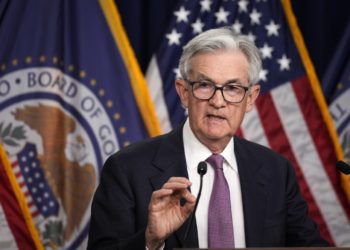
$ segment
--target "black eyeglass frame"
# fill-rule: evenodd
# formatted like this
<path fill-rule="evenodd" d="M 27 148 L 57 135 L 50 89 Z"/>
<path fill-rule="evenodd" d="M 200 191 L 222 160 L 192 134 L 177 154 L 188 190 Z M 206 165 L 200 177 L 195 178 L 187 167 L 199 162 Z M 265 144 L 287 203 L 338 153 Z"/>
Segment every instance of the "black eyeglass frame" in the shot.
<path fill-rule="evenodd" d="M 252 86 L 246 87 L 248 86 L 243 86 L 239 84 L 234 84 L 235 87 L 243 88 L 244 92 L 242 99 L 240 101 L 236 102 L 229 101 L 225 98 L 223 90 L 229 83 L 227 83 L 224 85 L 220 87 L 216 86 L 212 81 L 206 80 L 206 82 L 211 83 L 212 83 L 214 87 L 214 91 L 212 95 L 208 98 L 202 99 L 204 98 L 200 98 L 195 95 L 193 85 L 197 83 L 201 83 L 203 81 L 192 81 L 185 79 L 183 80 L 185 81 L 191 85 L 192 89 L 192 93 L 194 97 L 200 100 L 207 101 L 211 99 L 215 94 L 217 90 L 220 90 L 223 98 L 227 103 L 235 104 L 240 103 L 244 100 L 245 97 L 247 92 L 251 87 Z"/>

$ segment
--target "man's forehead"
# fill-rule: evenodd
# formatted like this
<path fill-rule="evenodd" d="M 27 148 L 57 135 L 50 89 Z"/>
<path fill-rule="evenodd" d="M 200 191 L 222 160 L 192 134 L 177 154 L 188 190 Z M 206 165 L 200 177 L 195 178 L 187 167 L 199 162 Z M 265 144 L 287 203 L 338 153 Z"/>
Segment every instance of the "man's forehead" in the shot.
<path fill-rule="evenodd" d="M 215 78 L 214 80 L 211 76 L 204 73 L 197 72 L 199 73 L 195 74 L 194 74 L 197 80 L 204 80 L 212 82 L 216 83 L 215 82 Z M 232 78 L 227 78 L 224 83 L 240 83 L 240 79 L 236 78 L 238 77 L 234 77 Z"/>
<path fill-rule="evenodd" d="M 199 66 L 205 66 L 208 64 L 212 65 L 213 64 L 220 64 L 220 62 L 236 61 L 235 62 L 235 63 L 244 64 L 249 64 L 249 63 L 248 59 L 244 53 L 238 50 L 218 50 L 220 51 L 209 52 L 205 52 L 197 53 L 192 57 L 190 58 L 189 62 L 190 70 L 195 68 Z M 228 65 L 224 65 L 222 66 L 226 66 Z"/>
<path fill-rule="evenodd" d="M 233 81 L 238 81 L 243 83 L 248 80 L 248 69 L 249 65 L 245 56 L 242 52 L 237 53 L 233 51 L 226 51 L 219 53 L 203 53 L 199 54 L 192 58 L 191 63 L 189 69 L 189 77 L 194 78 L 197 80 L 204 79 L 214 81 L 224 82 Z"/>

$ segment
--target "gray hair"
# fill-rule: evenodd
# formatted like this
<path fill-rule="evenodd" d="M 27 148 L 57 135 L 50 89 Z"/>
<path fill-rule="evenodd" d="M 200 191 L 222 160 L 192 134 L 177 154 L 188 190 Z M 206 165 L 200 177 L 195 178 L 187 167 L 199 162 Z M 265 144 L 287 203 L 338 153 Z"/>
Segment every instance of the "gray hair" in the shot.
<path fill-rule="evenodd" d="M 186 80 L 191 70 L 191 59 L 197 54 L 205 52 L 215 52 L 221 50 L 237 50 L 242 52 L 246 57 L 249 63 L 248 74 L 248 79 L 250 85 L 258 83 L 259 77 L 259 73 L 261 69 L 261 60 L 260 53 L 257 47 L 249 40 L 247 36 L 237 35 L 233 29 L 229 27 L 225 27 L 221 28 L 213 29 L 204 32 L 195 37 L 191 40 L 184 46 L 183 51 L 179 63 L 179 68 L 181 77 Z"/>

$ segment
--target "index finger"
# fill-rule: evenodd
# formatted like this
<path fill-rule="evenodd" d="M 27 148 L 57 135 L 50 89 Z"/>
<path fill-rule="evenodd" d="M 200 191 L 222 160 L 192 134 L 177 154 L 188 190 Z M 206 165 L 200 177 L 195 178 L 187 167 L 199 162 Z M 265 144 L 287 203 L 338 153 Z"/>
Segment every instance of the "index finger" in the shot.
<path fill-rule="evenodd" d="M 172 177 L 166 182 L 168 183 L 172 183 L 174 182 L 181 183 L 189 185 L 193 184 L 187 179 L 189 178 L 183 177 Z"/>

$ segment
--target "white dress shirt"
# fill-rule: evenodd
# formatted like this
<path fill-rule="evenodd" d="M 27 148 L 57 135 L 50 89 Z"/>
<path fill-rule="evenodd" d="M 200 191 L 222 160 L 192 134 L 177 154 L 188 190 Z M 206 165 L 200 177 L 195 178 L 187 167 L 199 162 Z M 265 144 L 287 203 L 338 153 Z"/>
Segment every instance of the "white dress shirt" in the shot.
<path fill-rule="evenodd" d="M 234 148 L 233 137 L 221 154 L 224 158 L 223 171 L 229 186 L 232 214 L 232 219 L 234 231 L 234 240 L 236 248 L 246 248 L 245 240 L 244 223 L 241 190 L 239 176 L 236 159 L 234 152 Z M 192 183 L 191 189 L 191 193 L 197 196 L 200 183 L 200 177 L 197 171 L 198 163 L 205 160 L 212 155 L 211 151 L 200 142 L 198 140 L 193 133 L 189 125 L 189 121 L 188 118 L 183 127 L 183 138 L 187 168 L 189 179 Z M 197 225 L 198 234 L 199 248 L 208 248 L 208 211 L 210 198 L 214 180 L 214 169 L 208 164 L 207 172 L 203 177 L 203 185 L 202 192 L 195 216 Z"/>

